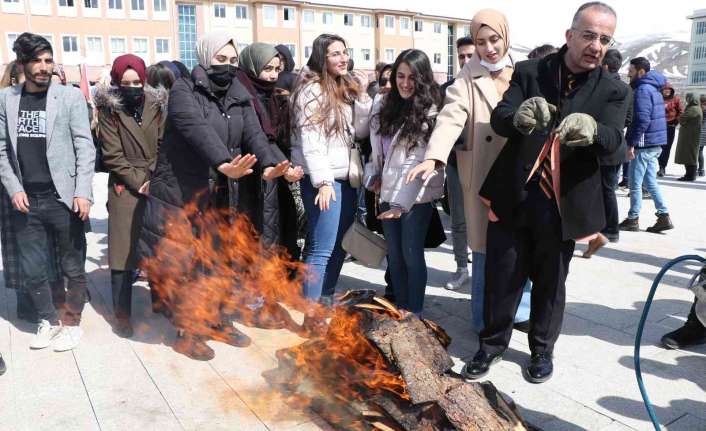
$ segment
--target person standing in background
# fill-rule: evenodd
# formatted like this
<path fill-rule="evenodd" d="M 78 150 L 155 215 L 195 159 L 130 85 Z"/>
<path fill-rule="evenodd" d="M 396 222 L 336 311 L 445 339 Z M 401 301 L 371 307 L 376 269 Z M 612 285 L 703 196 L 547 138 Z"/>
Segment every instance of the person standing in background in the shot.
<path fill-rule="evenodd" d="M 446 167 L 446 182 L 451 222 L 452 245 L 456 264 L 456 271 L 445 284 L 445 288 L 451 290 L 458 289 L 469 280 L 468 261 L 469 254 L 464 209 L 463 190 L 460 182 L 455 149 L 463 147 L 465 136 L 462 132 L 449 155 Z M 472 37 L 467 36 L 458 39 L 456 42 L 459 71 L 471 60 L 475 51 L 475 46 Z M 441 86 L 441 92 L 442 102 L 446 97 L 446 91 L 455 81 L 455 77 Z"/>
<path fill-rule="evenodd" d="M 659 169 L 657 175 L 659 177 L 664 177 L 666 174 L 666 168 L 670 158 L 671 150 L 675 137 L 676 128 L 679 124 L 679 119 L 683 111 L 683 107 L 679 96 L 675 94 L 675 90 L 668 81 L 661 90 L 664 100 L 667 125 L 667 143 L 662 149 L 659 159 Z"/>
<path fill-rule="evenodd" d="M 686 107 L 679 120 L 680 128 L 675 158 L 675 163 L 685 165 L 685 175 L 677 180 L 691 182 L 696 180 L 700 144 L 699 142 L 703 118 L 703 112 L 698 99 L 694 93 L 687 93 L 685 97 L 686 101 Z"/>

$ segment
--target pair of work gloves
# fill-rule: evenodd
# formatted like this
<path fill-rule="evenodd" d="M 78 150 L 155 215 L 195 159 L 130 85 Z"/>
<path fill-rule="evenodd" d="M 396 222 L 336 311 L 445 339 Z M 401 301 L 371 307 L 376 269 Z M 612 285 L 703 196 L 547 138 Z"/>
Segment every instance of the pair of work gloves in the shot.
<path fill-rule="evenodd" d="M 557 115 L 557 108 L 541 97 L 533 97 L 524 101 L 517 110 L 513 118 L 513 124 L 518 131 L 525 135 L 529 135 L 535 131 L 543 131 L 551 124 L 553 115 Z M 595 139 L 597 131 L 597 122 L 590 115 L 583 113 L 572 113 L 563 119 L 555 131 L 558 136 L 561 143 L 570 147 L 582 147 L 592 145 Z"/>

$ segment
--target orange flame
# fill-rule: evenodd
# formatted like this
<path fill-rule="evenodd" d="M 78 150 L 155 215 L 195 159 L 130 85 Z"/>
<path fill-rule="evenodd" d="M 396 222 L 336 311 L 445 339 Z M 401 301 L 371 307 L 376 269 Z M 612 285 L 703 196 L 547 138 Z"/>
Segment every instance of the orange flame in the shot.
<path fill-rule="evenodd" d="M 394 394 L 408 400 L 405 383 L 400 375 L 385 359 L 381 353 L 363 334 L 361 327 L 363 316 L 372 312 L 343 307 L 326 308 L 303 297 L 302 284 L 305 266 L 301 263 L 291 261 L 282 248 L 264 248 L 246 217 L 226 211 L 210 210 L 201 213 L 195 204 L 189 204 L 181 213 L 167 218 L 164 239 L 156 246 L 155 257 L 145 259 L 142 266 L 147 272 L 154 288 L 163 296 L 168 307 L 172 312 L 175 326 L 195 335 L 214 338 L 213 326 L 234 318 L 250 326 L 257 326 L 268 320 L 283 320 L 285 327 L 296 333 L 303 333 L 303 328 L 294 322 L 284 307 L 302 312 L 322 321 L 328 317 L 332 317 L 326 336 L 309 341 L 286 351 L 299 371 L 291 378 L 304 379 L 320 387 L 361 400 L 383 393 Z M 298 395 L 296 401 L 309 404 Z M 319 343 L 320 348 L 312 348 L 312 343 Z"/>

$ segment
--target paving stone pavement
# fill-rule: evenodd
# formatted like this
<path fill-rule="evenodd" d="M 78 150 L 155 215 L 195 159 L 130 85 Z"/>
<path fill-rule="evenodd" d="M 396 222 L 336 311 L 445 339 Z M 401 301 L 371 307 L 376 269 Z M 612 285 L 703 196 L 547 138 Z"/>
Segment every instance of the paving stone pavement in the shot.
<path fill-rule="evenodd" d="M 137 335 L 128 341 L 111 333 L 112 310 L 107 263 L 107 214 L 105 206 L 106 175 L 100 174 L 95 177 L 96 204 L 91 212 L 93 232 L 89 234 L 87 269 L 92 300 L 86 307 L 82 324 L 85 334 L 79 347 L 72 352 L 31 351 L 27 348 L 34 327 L 16 319 L 14 292 L 0 288 L 0 349 L 8 365 L 8 372 L 0 378 L 0 431 L 71 430 L 251 430 L 304 431 L 330 428 L 316 415 L 279 402 L 268 388 L 261 373 L 276 366 L 275 349 L 303 341 L 287 331 L 271 331 L 243 328 L 255 341 L 247 350 L 211 342 L 217 357 L 209 362 L 195 362 L 172 351 L 174 330 L 164 318 L 151 314 L 148 290 L 143 286 L 135 288 L 133 311 Z M 676 228 L 666 234 L 622 233 L 620 243 L 609 245 L 588 261 L 579 257 L 585 246 L 578 245 L 567 283 L 567 304 L 562 334 L 556 346 L 555 376 L 545 384 L 531 385 L 520 376 L 523 364 L 530 357 L 526 335 L 515 331 L 505 359 L 491 370 L 487 378 L 517 403 L 525 419 L 544 430 L 570 431 L 579 430 L 614 431 L 652 429 L 641 400 L 633 370 L 633 342 L 639 318 L 654 276 L 669 259 L 685 254 L 706 254 L 706 181 L 685 184 L 674 181 L 682 166 L 670 166 L 670 176 L 660 181 Z M 661 422 L 670 430 L 706 430 L 706 347 L 673 352 L 659 347 L 660 336 L 682 324 L 694 297 L 684 288 L 697 266 L 684 264 L 671 272 L 656 294 L 643 338 L 642 366 L 645 383 Z M 475 353 L 478 337 L 471 328 L 469 284 L 454 293 L 441 287 L 456 268 L 449 241 L 438 249 L 426 252 L 429 276 L 424 315 L 444 326 L 453 339 L 450 349 L 457 370 Z M 384 289 L 383 270 L 346 263 L 337 290 L 356 288 Z M 653 222 L 653 203 L 644 201 L 641 223 L 643 229 Z M 627 213 L 628 198 L 618 197 L 622 216 Z"/>

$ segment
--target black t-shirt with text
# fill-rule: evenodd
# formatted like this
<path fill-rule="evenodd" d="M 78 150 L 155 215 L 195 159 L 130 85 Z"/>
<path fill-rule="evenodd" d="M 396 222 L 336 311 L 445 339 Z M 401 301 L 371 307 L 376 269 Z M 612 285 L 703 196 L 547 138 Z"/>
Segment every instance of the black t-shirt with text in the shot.
<path fill-rule="evenodd" d="M 47 91 L 35 93 L 23 91 L 19 107 L 17 129 L 17 155 L 24 188 L 28 192 L 49 190 L 53 188 L 53 184 L 48 164 L 46 151 L 47 147 L 46 134 L 47 115 L 46 111 Z"/>

